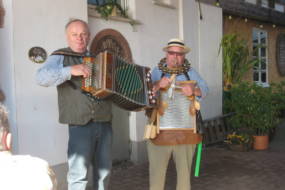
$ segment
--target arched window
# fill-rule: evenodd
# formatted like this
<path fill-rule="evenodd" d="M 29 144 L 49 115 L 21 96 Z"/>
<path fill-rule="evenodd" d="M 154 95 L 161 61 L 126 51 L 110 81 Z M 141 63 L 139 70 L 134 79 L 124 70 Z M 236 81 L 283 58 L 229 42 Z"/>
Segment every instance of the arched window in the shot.
<path fill-rule="evenodd" d="M 99 53 L 100 52 L 107 50 L 125 59 L 127 62 L 132 63 L 132 55 L 131 50 L 127 41 L 122 34 L 117 31 L 113 29 L 104 29 L 97 34 L 93 40 L 90 47 L 91 52 L 95 54 L 95 55 Z"/>

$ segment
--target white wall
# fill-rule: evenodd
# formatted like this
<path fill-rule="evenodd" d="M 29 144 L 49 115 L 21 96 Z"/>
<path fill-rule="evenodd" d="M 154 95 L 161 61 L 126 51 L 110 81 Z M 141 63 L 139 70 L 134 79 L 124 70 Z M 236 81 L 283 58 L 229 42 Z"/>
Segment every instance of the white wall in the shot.
<path fill-rule="evenodd" d="M 204 78 L 207 82 L 210 90 L 209 94 L 203 103 L 202 111 L 204 118 L 212 118 L 218 116 L 222 114 L 222 57 L 218 53 L 220 41 L 222 38 L 223 31 L 222 22 L 222 9 L 218 7 L 212 6 L 205 4 L 201 4 L 201 8 L 203 11 L 203 20 L 199 20 L 199 53 L 198 51 L 199 59 L 199 72 Z"/>
<path fill-rule="evenodd" d="M 16 108 L 16 117 L 18 133 L 18 154 L 29 154 L 43 158 L 49 161 L 50 164 L 55 165 L 66 161 L 67 133 L 67 127 L 58 125 L 57 96 L 55 87 L 45 88 L 37 85 L 34 79 L 36 70 L 41 66 L 30 61 L 27 54 L 30 48 L 34 46 L 40 46 L 46 49 L 49 55 L 54 50 L 65 46 L 64 26 L 69 19 L 75 17 L 87 20 L 87 7 L 86 2 L 75 0 L 60 0 L 41 0 L 41 3 L 37 0 L 21 1 L 23 0 L 13 0 L 13 49 L 12 54 L 13 60 L 11 63 L 14 67 L 15 84 Z"/>

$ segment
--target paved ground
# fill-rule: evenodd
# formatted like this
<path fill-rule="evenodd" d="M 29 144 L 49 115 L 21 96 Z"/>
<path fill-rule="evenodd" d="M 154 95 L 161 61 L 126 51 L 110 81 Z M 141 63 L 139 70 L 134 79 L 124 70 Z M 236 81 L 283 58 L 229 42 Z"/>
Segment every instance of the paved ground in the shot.
<path fill-rule="evenodd" d="M 270 145 L 269 149 L 265 151 L 236 152 L 228 150 L 222 146 L 217 146 L 207 147 L 203 149 L 200 175 L 198 178 L 192 177 L 192 190 L 285 190 L 285 124 L 284 124 L 278 128 L 277 133 Z M 148 164 L 136 165 L 126 163 L 114 168 L 111 178 L 111 190 L 148 190 Z M 176 180 L 176 176 L 175 167 L 171 161 L 168 170 L 165 190 L 175 190 Z"/>

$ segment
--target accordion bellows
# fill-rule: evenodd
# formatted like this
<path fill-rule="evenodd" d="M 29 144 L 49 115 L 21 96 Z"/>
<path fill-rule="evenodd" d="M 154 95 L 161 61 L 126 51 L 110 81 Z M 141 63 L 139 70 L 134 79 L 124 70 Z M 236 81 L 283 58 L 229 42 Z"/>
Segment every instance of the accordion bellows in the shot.
<path fill-rule="evenodd" d="M 91 94 L 91 95 L 101 99 L 106 98 L 110 99 L 121 108 L 131 111 L 137 111 L 143 108 L 148 107 L 152 107 L 156 102 L 152 94 L 152 85 L 150 73 L 150 68 L 134 64 L 130 64 L 121 58 L 106 51 L 100 53 L 95 57 L 84 57 L 84 64 L 88 65 L 91 69 L 92 73 L 90 77 L 83 79 L 82 84 L 82 90 Z"/>

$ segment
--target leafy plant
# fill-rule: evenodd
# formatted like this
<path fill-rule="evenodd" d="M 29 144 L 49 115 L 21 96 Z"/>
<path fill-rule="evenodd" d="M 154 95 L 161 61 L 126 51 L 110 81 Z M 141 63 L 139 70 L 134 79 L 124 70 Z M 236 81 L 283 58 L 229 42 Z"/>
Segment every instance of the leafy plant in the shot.
<path fill-rule="evenodd" d="M 280 83 L 274 83 L 270 85 L 274 88 L 274 95 L 273 100 L 275 105 L 277 106 L 280 113 L 279 117 L 284 117 L 285 115 L 285 81 L 281 81 Z"/>
<path fill-rule="evenodd" d="M 278 122 L 278 118 L 279 110 L 278 103 L 276 103 L 277 98 L 275 97 L 280 97 L 280 93 L 276 89 L 274 85 L 265 88 L 257 85 L 256 83 L 251 84 L 247 82 L 242 82 L 232 86 L 229 92 L 231 96 L 225 100 L 224 105 L 228 112 L 233 112 L 234 114 L 229 120 L 230 125 L 233 131 L 240 133 L 244 133 L 256 135 L 265 135 L 275 128 Z"/>
<path fill-rule="evenodd" d="M 238 35 L 233 33 L 234 34 L 225 34 L 222 39 L 220 45 L 219 49 L 219 53 L 220 55 L 222 49 L 223 65 L 223 76 L 224 90 L 227 91 L 230 89 L 233 84 L 240 82 L 242 78 L 248 70 L 252 68 L 254 64 L 255 64 L 259 61 L 257 59 L 253 59 L 251 58 L 247 42 L 243 39 L 241 39 Z"/>
<path fill-rule="evenodd" d="M 97 12 L 104 18 L 107 20 L 109 16 L 110 16 L 112 12 L 115 7 L 119 10 L 120 15 L 127 18 L 128 17 L 126 13 L 126 10 L 123 9 L 120 4 L 117 3 L 116 0 L 110 0 L 105 3 L 101 5 L 98 5 L 96 8 Z"/>

